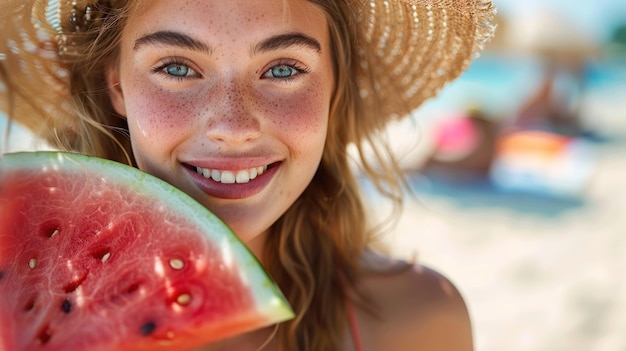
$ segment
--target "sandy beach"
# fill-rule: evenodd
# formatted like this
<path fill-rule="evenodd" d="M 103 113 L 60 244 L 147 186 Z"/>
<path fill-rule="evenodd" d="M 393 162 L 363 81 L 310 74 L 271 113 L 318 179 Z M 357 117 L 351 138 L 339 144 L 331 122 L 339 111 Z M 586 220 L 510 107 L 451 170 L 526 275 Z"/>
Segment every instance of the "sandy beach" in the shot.
<path fill-rule="evenodd" d="M 476 351 L 483 351 L 622 351 L 626 349 L 626 224 L 626 141 L 595 144 L 596 168 L 588 188 L 580 199 L 556 199 L 498 193 L 480 188 L 437 184 L 436 180 L 413 175 L 412 184 L 416 185 L 416 196 L 409 199 L 394 235 L 385 238 L 395 256 L 408 258 L 416 256 L 421 263 L 435 268 L 447 275 L 458 287 L 466 299 L 474 325 Z M 385 212 L 385 205 L 373 200 L 379 213 Z"/>

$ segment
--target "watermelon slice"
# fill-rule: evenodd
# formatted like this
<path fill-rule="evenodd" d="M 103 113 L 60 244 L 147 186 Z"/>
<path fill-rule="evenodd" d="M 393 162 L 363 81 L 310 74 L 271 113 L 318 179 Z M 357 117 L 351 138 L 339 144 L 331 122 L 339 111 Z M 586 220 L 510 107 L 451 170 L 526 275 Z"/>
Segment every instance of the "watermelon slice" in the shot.
<path fill-rule="evenodd" d="M 106 160 L 75 154 L 55 152 L 5 154 L 0 161 L 0 350 L 10 351 L 63 350 L 183 350 L 292 318 L 293 312 L 276 286 L 254 257 L 225 224 L 201 205 L 176 188 L 139 170 Z"/>

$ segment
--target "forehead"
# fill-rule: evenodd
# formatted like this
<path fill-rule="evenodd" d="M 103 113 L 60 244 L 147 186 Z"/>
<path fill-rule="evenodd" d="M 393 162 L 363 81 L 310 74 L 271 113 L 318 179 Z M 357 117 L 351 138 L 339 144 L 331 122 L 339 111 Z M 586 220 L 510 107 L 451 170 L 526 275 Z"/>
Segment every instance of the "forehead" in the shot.
<path fill-rule="evenodd" d="M 142 0 L 135 3 L 128 20 L 127 26 L 134 31 L 145 32 L 167 29 L 183 30 L 191 34 L 203 36 L 209 32 L 213 35 L 231 34 L 236 36 L 259 34 L 270 31 L 290 31 L 325 30 L 327 26 L 326 16 L 321 8 L 307 0 L 192 0 L 182 1 L 160 0 Z"/>

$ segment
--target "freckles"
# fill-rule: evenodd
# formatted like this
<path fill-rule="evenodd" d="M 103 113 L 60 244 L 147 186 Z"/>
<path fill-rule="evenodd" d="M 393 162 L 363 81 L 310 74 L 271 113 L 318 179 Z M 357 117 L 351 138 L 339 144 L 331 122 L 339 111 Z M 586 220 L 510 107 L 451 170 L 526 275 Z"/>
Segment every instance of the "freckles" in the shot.
<path fill-rule="evenodd" d="M 289 130 L 292 139 L 299 139 L 319 132 L 321 128 L 325 127 L 328 120 L 328 113 L 329 99 L 328 94 L 323 93 L 319 85 L 313 85 L 289 96 L 276 98 L 269 104 L 264 104 L 264 113 L 277 130 Z"/>
<path fill-rule="evenodd" d="M 231 89 L 222 93 L 207 93 L 205 96 L 207 101 L 202 110 L 205 117 L 202 128 L 205 127 L 210 130 L 221 125 L 230 129 L 248 128 L 255 129 L 259 128 L 258 124 L 259 122 L 255 117 L 251 111 L 262 111 L 262 104 L 239 90 L 235 89 Z"/>
<path fill-rule="evenodd" d="M 329 101 L 326 101 L 325 96 L 318 87 L 310 87 L 303 92 L 301 97 L 296 99 L 294 103 L 294 110 L 299 112 L 299 123 L 296 124 L 299 126 L 298 133 L 305 134 L 316 133 L 324 126 L 325 126 L 328 120 L 328 109 Z"/>
<path fill-rule="evenodd" d="M 181 95 L 163 98 L 166 94 L 156 91 L 149 91 L 144 89 L 138 91 L 135 109 L 133 114 L 136 126 L 145 138 L 151 138 L 154 143 L 179 139 L 185 135 L 186 131 L 194 122 L 194 118 L 199 114 L 191 111 L 192 101 L 192 97 Z M 132 118 L 129 114 L 129 123 Z"/>

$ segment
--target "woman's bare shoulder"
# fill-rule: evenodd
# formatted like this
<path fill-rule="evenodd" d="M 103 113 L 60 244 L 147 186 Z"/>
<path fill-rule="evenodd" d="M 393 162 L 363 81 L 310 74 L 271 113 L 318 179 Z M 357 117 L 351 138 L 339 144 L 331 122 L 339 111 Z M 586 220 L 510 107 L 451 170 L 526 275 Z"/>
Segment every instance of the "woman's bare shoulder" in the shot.
<path fill-rule="evenodd" d="M 375 258 L 379 266 L 388 265 L 387 273 L 375 272 L 364 273 L 359 283 L 361 290 L 371 301 L 375 314 L 359 313 L 359 319 L 363 321 L 363 333 L 372 340 L 364 340 L 364 345 L 372 345 L 371 349 L 449 351 L 469 351 L 473 349 L 472 334 L 469 316 L 465 302 L 458 290 L 450 280 L 440 273 L 425 266 L 398 261 L 379 256 Z"/>

